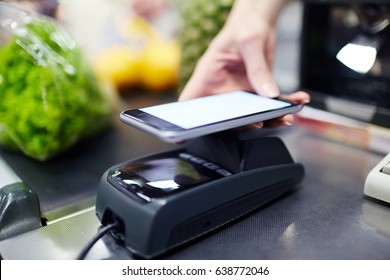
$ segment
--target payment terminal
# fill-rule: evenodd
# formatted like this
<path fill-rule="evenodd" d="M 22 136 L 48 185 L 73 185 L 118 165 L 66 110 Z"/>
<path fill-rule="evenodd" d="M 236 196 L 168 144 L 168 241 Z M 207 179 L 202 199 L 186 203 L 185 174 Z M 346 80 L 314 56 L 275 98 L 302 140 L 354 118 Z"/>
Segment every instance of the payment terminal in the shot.
<path fill-rule="evenodd" d="M 96 213 L 103 226 L 113 223 L 120 225 L 111 233 L 114 237 L 122 242 L 126 248 L 137 256 L 144 258 L 154 258 L 175 248 L 245 216 L 289 191 L 301 181 L 304 175 L 303 165 L 294 162 L 283 142 L 277 137 L 266 137 L 251 139 L 242 139 L 234 133 L 222 132 L 201 137 L 188 141 L 183 148 L 138 158 L 113 166 L 103 175 L 97 197 Z"/>

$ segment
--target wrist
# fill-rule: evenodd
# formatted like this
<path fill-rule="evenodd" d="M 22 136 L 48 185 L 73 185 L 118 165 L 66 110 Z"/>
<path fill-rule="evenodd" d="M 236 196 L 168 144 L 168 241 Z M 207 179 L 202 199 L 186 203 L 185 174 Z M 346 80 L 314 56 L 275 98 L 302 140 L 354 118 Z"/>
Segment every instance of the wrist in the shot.
<path fill-rule="evenodd" d="M 255 12 L 257 16 L 261 17 L 262 19 L 268 21 L 269 25 L 275 26 L 280 12 L 283 8 L 288 2 L 290 0 L 236 0 L 232 9 L 231 13 L 230 18 L 235 18 L 239 20 L 246 16 L 250 12 Z"/>

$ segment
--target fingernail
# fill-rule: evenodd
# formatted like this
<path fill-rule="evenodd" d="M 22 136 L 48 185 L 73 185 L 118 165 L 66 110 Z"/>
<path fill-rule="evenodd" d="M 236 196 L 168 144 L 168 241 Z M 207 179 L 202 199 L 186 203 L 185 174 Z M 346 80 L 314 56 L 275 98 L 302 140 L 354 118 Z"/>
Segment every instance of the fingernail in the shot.
<path fill-rule="evenodd" d="M 279 96 L 279 91 L 277 87 L 272 83 L 268 82 L 269 83 L 265 83 L 261 86 L 261 90 L 260 94 L 262 94 L 264 96 L 271 97 L 269 98 L 274 98 Z"/>
<path fill-rule="evenodd" d="M 262 122 L 260 123 L 254 123 L 253 126 L 258 129 L 262 128 L 264 125 Z"/>
<path fill-rule="evenodd" d="M 287 121 L 285 121 L 282 123 L 286 126 L 290 126 L 294 123 Z"/>

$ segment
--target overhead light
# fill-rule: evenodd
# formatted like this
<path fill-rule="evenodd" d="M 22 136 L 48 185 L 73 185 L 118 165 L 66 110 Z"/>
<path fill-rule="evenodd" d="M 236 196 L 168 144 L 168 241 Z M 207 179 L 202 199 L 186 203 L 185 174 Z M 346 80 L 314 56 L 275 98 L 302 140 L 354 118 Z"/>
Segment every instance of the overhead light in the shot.
<path fill-rule="evenodd" d="M 337 53 L 336 57 L 339 61 L 352 70 L 361 74 L 365 74 L 369 72 L 373 66 L 376 60 L 378 51 L 380 45 L 378 40 L 373 37 L 369 37 L 362 35 L 360 35 L 347 44 Z"/>

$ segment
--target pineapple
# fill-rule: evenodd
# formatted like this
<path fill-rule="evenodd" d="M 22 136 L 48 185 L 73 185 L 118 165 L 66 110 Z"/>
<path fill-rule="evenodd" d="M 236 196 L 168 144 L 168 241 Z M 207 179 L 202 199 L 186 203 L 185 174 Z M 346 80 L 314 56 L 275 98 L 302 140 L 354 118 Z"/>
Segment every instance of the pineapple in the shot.
<path fill-rule="evenodd" d="M 210 42 L 217 34 L 223 26 L 232 7 L 234 0 L 183 0 L 181 1 L 177 1 L 182 19 L 182 25 L 179 38 L 181 46 L 181 62 L 180 69 L 179 92 L 183 89 L 185 85 L 191 76 L 198 60 L 206 50 Z"/>

